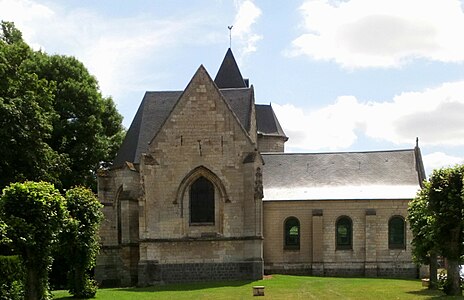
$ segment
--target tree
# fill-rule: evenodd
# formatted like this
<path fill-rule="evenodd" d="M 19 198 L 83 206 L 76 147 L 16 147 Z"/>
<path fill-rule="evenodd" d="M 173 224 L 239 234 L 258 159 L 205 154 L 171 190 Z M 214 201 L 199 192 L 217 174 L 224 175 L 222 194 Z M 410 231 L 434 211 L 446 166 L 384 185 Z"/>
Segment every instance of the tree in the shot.
<path fill-rule="evenodd" d="M 94 297 L 97 289 L 97 285 L 95 281 L 89 277 L 89 273 L 95 265 L 96 259 L 99 249 L 99 242 L 98 229 L 103 217 L 100 203 L 91 190 L 83 187 L 76 187 L 67 191 L 65 196 L 67 208 L 70 216 L 66 228 L 61 236 L 61 249 L 66 252 L 66 259 L 70 267 L 68 278 L 69 290 L 71 294 L 78 298 L 89 298 Z"/>
<path fill-rule="evenodd" d="M 22 258 L 26 270 L 25 293 L 25 299 L 49 299 L 48 278 L 48 270 L 51 265 L 51 251 L 52 245 L 56 240 L 57 236 L 61 229 L 63 220 L 67 218 L 64 203 L 64 199 L 59 192 L 52 184 L 44 182 L 29 182 L 22 183 L 14 183 L 5 188 L 0 199 L 0 217 L 6 225 L 7 235 L 11 242 L 11 246 Z"/>
<path fill-rule="evenodd" d="M 73 57 L 57 55 L 47 55 L 43 53 L 36 53 L 34 63 L 30 68 L 34 73 L 50 82 L 55 83 L 56 87 L 54 94 L 53 109 L 59 117 L 54 119 L 52 133 L 49 144 L 53 150 L 68 157 L 70 172 L 64 173 L 60 178 L 64 188 L 69 188 L 76 185 L 81 185 L 96 188 L 95 172 L 98 168 L 100 163 L 106 161 L 112 161 L 124 137 L 125 132 L 122 126 L 122 117 L 117 111 L 112 98 L 104 98 L 99 91 L 98 82 L 88 71 L 82 63 Z"/>
<path fill-rule="evenodd" d="M 0 34 L 0 81 L 0 154 L 0 189 L 12 182 L 29 179 L 34 180 L 44 180 L 57 183 L 58 174 L 64 167 L 65 159 L 50 147 L 47 142 L 51 138 L 53 119 L 57 116 L 52 108 L 55 88 L 55 84 L 39 78 L 36 74 L 29 72 L 25 66 L 33 60 L 33 52 L 26 43 L 22 41 L 21 34 L 12 24 L 3 22 Z"/>
<path fill-rule="evenodd" d="M 416 197 L 409 203 L 408 214 L 408 221 L 413 235 L 412 246 L 412 252 L 413 258 L 416 263 L 429 265 L 430 284 L 429 289 L 437 289 L 437 251 L 435 243 L 434 228 L 436 221 L 434 216 L 429 209 L 428 204 L 429 206 L 428 192 L 430 189 L 430 182 L 424 182 L 423 188 L 418 192 Z"/>
<path fill-rule="evenodd" d="M 61 189 L 67 189 L 76 185 L 82 185 L 96 189 L 95 173 L 101 162 L 112 161 L 124 135 L 122 124 L 122 116 L 117 112 L 113 99 L 103 97 L 100 93 L 97 80 L 90 74 L 83 64 L 73 57 L 57 55 L 49 55 L 40 51 L 33 51 L 22 39 L 20 31 L 15 28 L 13 23 L 2 22 L 2 32 L 0 32 L 0 78 L 6 78 L 0 82 L 0 147 L 0 188 L 12 182 L 28 180 L 43 180 L 52 182 Z"/>
<path fill-rule="evenodd" d="M 464 196 L 463 182 L 464 176 L 464 165 L 452 168 L 445 168 L 434 170 L 431 177 L 422 190 L 411 204 L 409 212 L 411 214 L 410 219 L 414 237 L 414 252 L 420 257 L 425 257 L 427 252 L 432 253 L 436 251 L 447 259 L 447 280 L 444 287 L 445 294 L 454 295 L 462 295 L 460 283 L 459 268 L 460 259 L 463 254 L 464 230 L 463 222 Z M 418 227 L 424 226 L 423 231 Z"/>

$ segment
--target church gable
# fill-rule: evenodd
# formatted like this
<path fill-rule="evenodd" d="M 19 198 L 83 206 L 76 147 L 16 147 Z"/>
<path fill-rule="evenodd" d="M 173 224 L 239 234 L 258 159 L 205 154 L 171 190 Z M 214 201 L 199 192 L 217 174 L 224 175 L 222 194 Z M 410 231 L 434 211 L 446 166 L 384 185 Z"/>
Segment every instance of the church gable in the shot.
<path fill-rule="evenodd" d="M 226 147 L 235 146 L 241 147 L 245 145 L 251 146 L 255 143 L 246 129 L 249 125 L 249 109 L 240 110 L 241 103 L 252 101 L 252 93 L 245 90 L 226 93 L 229 97 L 228 101 L 214 83 L 204 67 L 200 66 L 185 90 L 179 98 L 172 111 L 151 142 L 149 148 L 154 149 L 158 148 L 157 144 L 162 143 L 165 150 L 165 143 L 169 139 L 169 144 L 175 148 L 184 147 L 195 148 L 198 155 L 202 156 L 208 153 L 225 153 Z M 239 117 L 233 110 L 229 102 L 236 107 Z"/>
<path fill-rule="evenodd" d="M 239 109 L 240 104 L 253 101 L 252 93 L 245 90 L 227 93 L 228 100 L 216 86 L 202 65 L 195 74 L 141 157 L 140 167 L 144 204 L 143 214 L 148 216 L 143 219 L 142 227 L 146 228 L 147 238 L 174 238 L 197 237 L 206 234 L 210 235 L 239 236 L 250 231 L 255 232 L 258 225 L 245 214 L 241 213 L 245 207 L 250 211 L 254 211 L 254 180 L 255 168 L 261 162 L 245 163 L 245 158 L 256 150 L 256 143 L 241 122 L 248 122 L 250 109 Z M 205 226 L 191 226 L 191 223 L 198 219 L 192 218 L 191 204 L 193 187 L 210 192 L 205 192 L 208 197 L 214 195 L 214 211 L 214 222 Z M 240 118 L 228 104 L 232 102 Z M 192 174 L 193 170 L 204 170 Z"/>

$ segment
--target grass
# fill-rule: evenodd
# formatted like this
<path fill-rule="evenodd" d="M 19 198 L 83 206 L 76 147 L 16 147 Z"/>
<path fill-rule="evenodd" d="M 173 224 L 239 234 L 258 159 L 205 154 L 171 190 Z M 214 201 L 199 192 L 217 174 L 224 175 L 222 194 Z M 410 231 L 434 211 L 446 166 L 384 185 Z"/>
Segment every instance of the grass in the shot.
<path fill-rule="evenodd" d="M 138 300 L 159 299 L 213 299 L 217 300 L 224 299 L 323 299 L 432 299 L 445 298 L 444 293 L 437 291 L 430 291 L 422 287 L 420 280 L 382 279 L 372 278 L 339 278 L 279 275 L 273 275 L 263 280 L 251 282 L 237 281 L 208 283 L 160 285 L 155 287 L 137 288 L 99 289 L 95 299 L 134 299 Z M 252 297 L 252 288 L 255 284 L 265 286 L 265 297 Z M 65 291 L 53 291 L 54 299 L 67 299 L 71 296 Z M 464 299 L 460 297 L 446 297 L 446 299 Z"/>

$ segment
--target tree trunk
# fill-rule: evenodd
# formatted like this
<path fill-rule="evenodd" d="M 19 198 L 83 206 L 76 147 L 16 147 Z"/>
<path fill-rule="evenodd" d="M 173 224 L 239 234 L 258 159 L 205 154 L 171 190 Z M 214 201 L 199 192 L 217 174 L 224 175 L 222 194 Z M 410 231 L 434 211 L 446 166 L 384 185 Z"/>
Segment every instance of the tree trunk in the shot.
<path fill-rule="evenodd" d="M 430 260 L 429 271 L 430 274 L 429 289 L 434 289 L 434 290 L 438 288 L 437 279 L 437 269 L 438 267 L 437 256 L 435 252 L 432 252 L 430 256 Z"/>
<path fill-rule="evenodd" d="M 41 298 L 41 295 L 39 295 L 39 278 L 37 270 L 31 267 L 27 267 L 26 281 L 25 284 L 25 299 L 28 300 L 37 300 Z"/>
<path fill-rule="evenodd" d="M 447 280 L 449 280 L 450 284 L 449 290 L 445 292 L 449 295 L 462 295 L 462 293 L 460 283 L 459 265 L 459 261 L 458 260 L 454 260 L 448 259 L 447 262 L 448 262 L 447 273 Z"/>

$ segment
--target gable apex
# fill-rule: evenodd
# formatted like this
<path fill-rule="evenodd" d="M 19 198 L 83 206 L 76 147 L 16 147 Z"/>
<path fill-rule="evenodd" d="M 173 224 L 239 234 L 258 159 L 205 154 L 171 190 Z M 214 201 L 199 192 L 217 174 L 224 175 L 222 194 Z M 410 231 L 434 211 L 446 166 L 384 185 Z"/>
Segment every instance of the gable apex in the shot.
<path fill-rule="evenodd" d="M 242 124 L 241 119 L 237 115 L 231 105 L 230 100 L 237 97 L 232 96 L 227 98 L 226 97 L 217 86 L 210 76 L 206 69 L 203 65 L 200 65 L 188 84 L 175 103 L 156 133 L 152 137 L 148 144 L 152 144 L 161 130 L 169 120 L 174 111 L 181 101 L 187 97 L 184 96 L 190 94 L 195 88 L 196 92 L 206 93 L 208 89 L 207 87 L 209 84 L 212 89 L 208 92 L 214 91 L 218 97 L 218 100 L 222 102 L 235 120 L 237 124 L 248 140 L 252 143 L 254 142 L 246 128 L 248 123 Z M 252 89 L 242 89 L 245 91 L 252 91 Z M 197 100 L 202 101 L 201 98 Z M 229 92 L 233 92 L 232 90 Z"/>
<path fill-rule="evenodd" d="M 232 88 L 246 88 L 247 85 L 241 74 L 240 70 L 237 64 L 232 52 L 229 47 L 216 76 L 214 81 L 217 86 L 221 89 Z"/>

